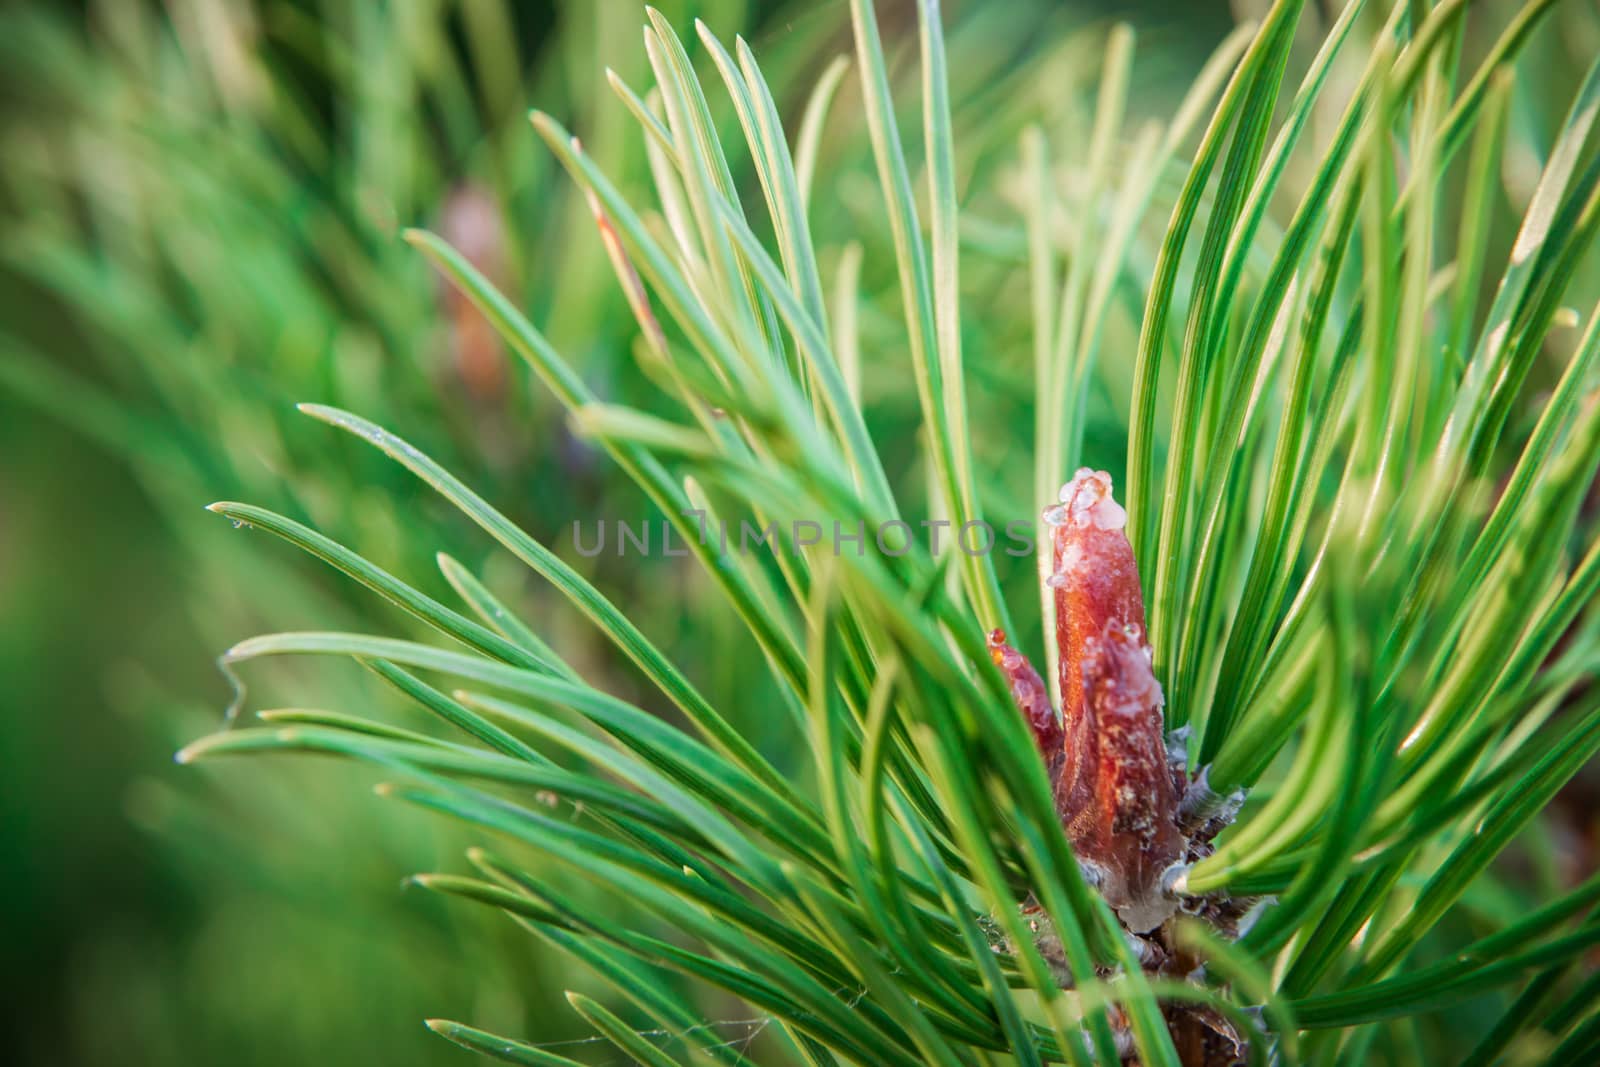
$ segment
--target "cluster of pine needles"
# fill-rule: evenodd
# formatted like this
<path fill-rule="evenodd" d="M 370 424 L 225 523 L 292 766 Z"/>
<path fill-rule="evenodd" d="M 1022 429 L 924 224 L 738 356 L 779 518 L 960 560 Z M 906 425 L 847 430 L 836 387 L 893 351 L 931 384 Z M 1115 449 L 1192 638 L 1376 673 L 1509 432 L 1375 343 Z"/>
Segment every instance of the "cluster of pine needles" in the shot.
<path fill-rule="evenodd" d="M 611 83 L 644 142 L 654 199 L 623 191 L 557 119 L 535 111 L 531 126 L 583 194 L 634 321 L 633 359 L 661 394 L 650 410 L 608 401 L 486 274 L 434 233 L 406 238 L 475 308 L 674 529 L 747 634 L 768 676 L 756 707 L 715 706 L 619 603 L 426 453 L 361 414 L 308 403 L 305 413 L 378 449 L 565 596 L 652 687 L 633 703 L 584 676 L 471 569 L 444 561 L 451 606 L 304 523 L 248 503 L 212 509 L 306 550 L 429 626 L 438 643 L 345 632 L 282 632 L 243 640 L 223 657 L 230 672 L 264 656 L 323 656 L 358 661 L 441 722 L 428 734 L 341 712 L 276 713 L 268 725 L 237 723 L 184 749 L 185 760 L 251 751 L 329 753 L 385 768 L 389 795 L 469 823 L 503 844 L 470 853 L 471 872 L 419 875 L 418 885 L 495 908 L 611 985 L 630 1017 L 575 992 L 572 1007 L 623 1054 L 642 1063 L 747 1061 L 684 995 L 682 977 L 729 992 L 769 1020 L 759 1058 L 874 1065 L 1179 1062 L 1162 1005 L 1200 1002 L 1245 1035 L 1251 1062 L 1396 1062 L 1438 1046 L 1437 1018 L 1488 1002 L 1459 1056 L 1483 1064 L 1530 1043 L 1552 1064 L 1600 1057 L 1600 984 L 1582 961 L 1600 939 L 1600 875 L 1537 895 L 1489 926 L 1471 900 L 1600 745 L 1599 541 L 1585 508 L 1600 460 L 1600 309 L 1586 283 L 1600 210 L 1600 64 L 1576 86 L 1526 203 L 1512 211 L 1500 183 L 1522 50 L 1553 5 L 1530 2 L 1469 63 L 1467 3 L 1345 4 L 1306 63 L 1293 63 L 1305 4 L 1282 0 L 1224 41 L 1172 118 L 1126 135 L 1133 35 L 1109 34 L 1091 133 L 1064 183 L 1050 128 L 1028 128 L 1001 168 L 958 176 L 950 79 L 937 4 L 918 5 L 919 112 L 896 98 L 871 0 L 851 0 L 855 68 L 902 315 L 863 345 L 861 252 L 824 258 L 812 223 L 819 150 L 844 70 L 831 66 L 789 130 L 752 49 L 696 26 L 701 70 L 668 20 L 652 15 L 644 34 L 653 87 Z M 926 510 L 958 527 L 996 516 L 966 386 L 978 361 L 962 272 L 1016 232 L 1012 286 L 1027 291 L 1033 360 L 1032 498 L 1041 507 L 1081 460 L 1096 405 L 1126 414 L 1126 501 L 1169 729 L 1185 731 L 1188 766 L 1220 794 L 1244 791 L 1241 817 L 1185 876 L 1185 891 L 1263 901 L 1236 941 L 1191 921 L 1178 934 L 1203 965 L 1185 980 L 1149 976 L 1068 848 L 1034 744 L 983 644 L 988 629 L 1037 633 L 1033 576 L 997 574 L 996 557 L 912 541 L 897 552 L 794 543 L 791 519 L 873 527 L 912 515 L 871 423 L 862 379 L 882 360 L 914 385 Z M 568 1064 L 556 1051 L 438 1020 L 443 1035 L 509 1063 Z M 698 535 L 704 520 L 785 530 L 768 555 L 725 553 Z M 1070 982 L 1035 943 L 1041 920 L 1059 936 Z M 963 200 L 1013 209 L 1006 224 L 965 221 Z M 752 740 L 752 722 L 803 755 L 791 766 Z M 572 892 L 574 884 L 626 899 L 631 916 Z M 755 186 L 735 182 L 734 156 L 749 159 Z M 989 202 L 963 181 L 1004 185 Z"/>

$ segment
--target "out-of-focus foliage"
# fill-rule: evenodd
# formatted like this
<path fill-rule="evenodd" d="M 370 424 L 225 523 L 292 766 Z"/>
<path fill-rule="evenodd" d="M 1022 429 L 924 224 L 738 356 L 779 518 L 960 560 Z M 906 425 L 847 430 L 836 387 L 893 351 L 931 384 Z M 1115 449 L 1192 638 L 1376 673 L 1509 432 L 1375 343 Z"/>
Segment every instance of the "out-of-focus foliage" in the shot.
<path fill-rule="evenodd" d="M 565 324 L 601 388 L 627 395 L 615 372 L 629 342 L 598 244 L 572 226 L 574 195 L 526 130 L 523 104 L 536 91 L 588 115 L 603 91 L 600 67 L 640 68 L 629 38 L 642 6 L 454 4 L 341 5 L 178 3 L 163 7 L 112 0 L 78 14 L 59 5 L 13 6 L 0 15 L 6 234 L 0 248 L 0 575 L 4 750 L 7 992 L 18 1020 L 5 1042 L 36 1062 L 436 1062 L 458 1058 L 416 1022 L 444 999 L 517 1025 L 552 996 L 541 963 L 491 925 L 396 889 L 403 872 L 459 850 L 460 837 L 417 820 L 378 818 L 377 799 L 318 768 L 201 782 L 174 774 L 171 752 L 222 713 L 227 688 L 207 665 L 216 644 L 282 617 L 392 626 L 394 616 L 279 554 L 258 555 L 203 504 L 222 495 L 258 497 L 307 520 L 337 524 L 352 543 L 397 569 L 433 568 L 433 551 L 455 544 L 453 526 L 382 463 L 323 464 L 327 446 L 291 430 L 294 402 L 321 396 L 429 429 L 429 444 L 481 466 L 535 525 L 606 500 L 608 485 L 495 341 L 458 316 L 427 267 L 397 239 L 399 225 L 427 221 L 469 241 L 474 226 L 498 280 Z M 386 691 L 343 672 L 321 676 L 320 695 L 370 703 Z M 625 172 L 643 166 L 597 117 L 591 143 Z M 546 253 L 525 262 L 504 233 L 544 233 Z M 747 17 L 737 2 L 707 9 L 736 23 Z"/>

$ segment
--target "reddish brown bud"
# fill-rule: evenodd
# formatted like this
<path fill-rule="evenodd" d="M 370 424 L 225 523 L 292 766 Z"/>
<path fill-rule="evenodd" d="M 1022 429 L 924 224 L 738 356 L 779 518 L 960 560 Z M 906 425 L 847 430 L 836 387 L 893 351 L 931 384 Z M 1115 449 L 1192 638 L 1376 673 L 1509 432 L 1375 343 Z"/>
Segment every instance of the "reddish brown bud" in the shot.
<path fill-rule="evenodd" d="M 450 342 L 456 372 L 474 398 L 481 401 L 495 400 L 503 391 L 506 366 L 498 333 L 489 321 L 457 287 L 447 285 L 442 294 L 450 324 Z M 440 223 L 442 234 L 472 265 L 497 285 L 504 285 L 503 227 L 498 206 L 487 190 L 468 184 L 457 187 L 448 197 Z"/>
<path fill-rule="evenodd" d="M 987 636 L 991 658 L 1008 682 L 1013 699 L 1029 724 L 1048 768 L 1052 784 L 1056 782 L 1064 759 L 1063 738 L 1060 722 L 1054 709 L 1044 680 L 1023 655 L 1006 643 L 1004 630 L 995 629 Z"/>
<path fill-rule="evenodd" d="M 1110 475 L 1082 468 L 1062 490 L 1059 504 L 1044 513 L 1053 528 L 1053 573 L 1047 581 L 1054 588 L 1065 757 L 1056 784 L 1056 803 L 1078 856 L 1102 875 L 1102 892 L 1132 930 L 1150 930 L 1172 912 L 1159 886 L 1163 871 L 1182 856 L 1186 844 L 1176 824 L 1177 793 L 1169 770 L 1162 714 L 1163 694 L 1152 672 L 1139 572 L 1124 530 L 1126 514 L 1112 497 Z"/>

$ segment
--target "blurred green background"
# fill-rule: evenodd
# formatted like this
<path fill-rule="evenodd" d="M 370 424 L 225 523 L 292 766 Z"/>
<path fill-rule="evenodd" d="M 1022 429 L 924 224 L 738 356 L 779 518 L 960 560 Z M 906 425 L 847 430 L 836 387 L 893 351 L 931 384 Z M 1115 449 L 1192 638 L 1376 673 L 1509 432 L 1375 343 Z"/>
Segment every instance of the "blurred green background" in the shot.
<path fill-rule="evenodd" d="M 212 499 L 246 499 L 308 522 L 445 599 L 433 552 L 449 550 L 525 612 L 569 659 L 625 696 L 637 685 L 572 617 L 386 459 L 294 413 L 302 399 L 343 406 L 408 435 L 545 542 L 564 547 L 573 518 L 638 515 L 639 497 L 567 433 L 555 408 L 396 236 L 405 224 L 437 228 L 479 260 L 603 394 L 648 407 L 654 389 L 629 369 L 634 330 L 583 205 L 524 122 L 530 105 L 558 114 L 627 190 L 646 184 L 644 151 L 602 71 L 648 85 L 636 0 L 514 4 L 491 0 L 354 3 L 105 0 L 81 5 L 11 3 L 0 10 L 0 212 L 0 869 L 9 1063 L 463 1063 L 469 1056 L 425 1032 L 421 1019 L 442 1014 L 545 1042 L 583 1036 L 559 996 L 575 980 L 496 916 L 400 889 L 404 874 L 454 865 L 467 837 L 371 794 L 372 777 L 309 761 L 177 768 L 172 751 L 218 722 L 230 693 L 211 660 L 237 639 L 272 628 L 407 631 L 407 619 L 283 545 L 234 529 L 202 509 Z M 1009 449 L 1026 447 L 1030 380 L 1021 236 L 1005 185 L 1023 121 L 1087 130 L 1100 36 L 1113 13 L 1140 30 L 1135 105 L 1154 115 L 1169 107 L 1236 15 L 1225 3 L 1055 3 L 947 4 L 960 160 L 975 203 L 963 284 L 987 315 L 972 371 L 986 469 L 1004 470 Z M 685 32 L 699 16 L 725 39 L 744 31 L 793 123 L 826 63 L 850 49 L 845 1 L 681 0 L 658 5 Z M 872 311 L 895 300 L 852 79 L 846 77 L 825 143 L 813 222 L 830 271 L 845 238 L 864 244 L 863 335 L 898 345 Z M 655 560 L 645 571 L 604 557 L 583 566 L 670 653 L 727 627 L 727 655 L 688 667 L 718 706 L 761 707 L 728 618 L 710 611 L 696 578 Z M 311 699 L 345 708 L 388 698 L 362 676 L 292 664 L 252 680 L 252 709 Z M 864 380 L 878 436 L 897 477 L 913 464 L 915 406 L 894 369 L 867 361 Z M 1120 469 L 1119 383 L 1111 380 L 1091 460 Z M 884 0 L 885 36 L 906 57 L 912 5 Z M 1031 513 L 1022 479 L 1002 480 L 991 490 L 1014 515 Z M 749 1009 L 712 1002 L 712 1017 L 739 1019 Z M 1581 56 L 1583 39 L 1537 46 Z"/>

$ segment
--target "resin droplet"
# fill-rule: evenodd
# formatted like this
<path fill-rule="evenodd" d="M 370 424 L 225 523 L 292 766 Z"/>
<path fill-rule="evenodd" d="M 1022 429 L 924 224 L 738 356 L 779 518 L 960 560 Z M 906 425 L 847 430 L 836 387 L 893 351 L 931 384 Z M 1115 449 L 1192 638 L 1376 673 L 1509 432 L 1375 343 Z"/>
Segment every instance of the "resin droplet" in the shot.
<path fill-rule="evenodd" d="M 1139 933 L 1160 924 L 1174 909 L 1160 889 L 1160 873 L 1181 856 L 1186 844 L 1176 824 L 1177 797 L 1164 746 L 1163 693 L 1152 671 L 1141 585 L 1131 546 L 1124 532 L 1126 513 L 1113 499 L 1110 475 L 1084 468 L 1060 492 L 1070 520 L 1053 530 L 1053 573 L 1049 585 L 1054 589 L 1064 752 L 1061 773 L 1056 782 L 1056 804 L 1078 856 L 1107 872 L 1101 890 L 1129 928 Z"/>
<path fill-rule="evenodd" d="M 1112 482 L 1109 473 L 1080 468 L 1072 481 L 1064 485 L 1059 493 L 1060 504 L 1045 511 L 1047 523 L 1052 514 L 1059 514 L 1062 521 L 1050 523 L 1056 526 L 1078 526 L 1091 525 L 1099 529 L 1120 530 L 1126 526 L 1126 512 L 1115 500 L 1112 494 Z"/>
<path fill-rule="evenodd" d="M 1047 766 L 1052 784 L 1056 781 L 1064 756 L 1061 724 L 1052 705 L 1046 683 L 1024 655 L 1007 644 L 1004 630 L 996 629 L 988 634 L 988 646 L 991 658 L 1008 682 L 1013 699 L 1030 726 Z"/>

